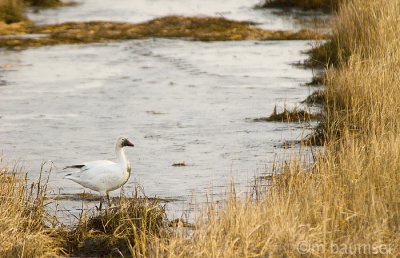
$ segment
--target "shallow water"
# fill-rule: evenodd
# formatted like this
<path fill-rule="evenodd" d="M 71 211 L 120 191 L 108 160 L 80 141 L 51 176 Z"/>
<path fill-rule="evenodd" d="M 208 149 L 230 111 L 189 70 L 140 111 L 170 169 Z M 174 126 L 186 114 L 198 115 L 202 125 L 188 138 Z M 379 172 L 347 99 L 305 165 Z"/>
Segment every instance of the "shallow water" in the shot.
<path fill-rule="evenodd" d="M 0 147 L 8 161 L 16 159 L 29 171 L 30 178 L 37 178 L 41 163 L 50 159 L 55 167 L 50 179 L 50 187 L 57 193 L 71 194 L 82 192 L 81 186 L 62 178 L 66 173 L 61 169 L 67 165 L 98 159 L 114 159 L 114 142 L 119 135 L 128 135 L 136 145 L 126 152 L 132 164 L 133 175 L 125 187 L 125 192 L 131 192 L 137 184 L 144 186 L 146 195 L 179 199 L 179 203 L 167 204 L 173 217 L 187 208 L 194 197 L 203 201 L 206 193 L 212 193 L 218 200 L 232 178 L 241 191 L 250 185 L 255 175 L 263 174 L 278 154 L 287 153 L 279 146 L 283 141 L 299 139 L 306 132 L 302 125 L 282 123 L 254 123 L 248 119 L 269 115 L 275 106 L 296 105 L 310 93 L 310 89 L 300 85 L 310 80 L 313 72 L 291 65 L 307 57 L 301 52 L 310 47 L 310 41 L 284 41 L 196 42 L 179 40 L 150 39 L 119 42 L 110 44 L 66 45 L 36 48 L 20 51 L 0 50 Z M 102 10 L 107 8 L 98 4 L 97 19 L 120 18 Z M 81 202 L 65 202 L 64 206 L 75 212 L 81 208 Z M 188 166 L 180 167 L 171 166 L 176 162 L 185 162 Z M 81 6 L 76 6 L 76 18 L 80 15 Z M 157 6 L 162 1 L 145 1 Z M 86 1 L 84 6 L 92 4 L 95 9 L 94 1 Z M 215 11 L 222 7 L 215 3 Z M 95 19 L 87 14 L 84 19 Z M 182 13 L 187 11 L 184 3 Z M 64 11 L 58 9 L 60 17 Z M 179 1 L 167 1 L 175 4 Z"/>
<path fill-rule="evenodd" d="M 304 28 L 304 24 L 298 22 L 299 15 L 292 13 L 278 14 L 277 10 L 269 9 L 261 9 L 253 8 L 262 2 L 262 0 L 226 0 L 222 1 L 208 0 L 147 0 L 113 0 L 111 5 L 109 0 L 77 0 L 78 6 L 64 7 L 61 9 L 31 9 L 29 15 L 30 19 L 39 24 L 58 23 L 73 21 L 90 21 L 97 20 L 129 22 L 141 22 L 168 15 L 203 16 L 219 16 L 235 20 L 244 20 L 257 22 L 261 28 L 276 30 L 295 30 Z M 315 16 L 322 17 L 321 14 L 315 14 L 308 18 L 311 18 Z M 301 17 L 306 18 L 303 13 Z"/>

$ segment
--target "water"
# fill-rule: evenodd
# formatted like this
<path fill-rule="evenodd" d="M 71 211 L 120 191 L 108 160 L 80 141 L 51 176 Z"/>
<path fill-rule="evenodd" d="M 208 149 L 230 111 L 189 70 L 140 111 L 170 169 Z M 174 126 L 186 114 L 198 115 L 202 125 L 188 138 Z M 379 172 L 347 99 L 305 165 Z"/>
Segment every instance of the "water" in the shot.
<path fill-rule="evenodd" d="M 149 0 L 113 0 L 111 5 L 109 0 L 77 0 L 78 6 L 66 7 L 59 9 L 43 9 L 45 10 L 32 9 L 29 14 L 30 19 L 39 24 L 58 23 L 72 21 L 90 21 L 97 20 L 129 22 L 143 22 L 152 19 L 168 15 L 203 16 L 219 16 L 235 20 L 245 20 L 257 22 L 261 28 L 276 30 L 296 30 L 304 28 L 304 24 L 298 22 L 299 16 L 294 13 L 287 13 L 284 15 L 277 15 L 277 10 L 269 9 L 258 9 L 253 7 L 263 2 L 263 0 L 224 0 L 220 1 L 210 0 Z M 323 17 L 320 13 L 317 17 Z M 304 14 L 300 17 L 305 18 Z"/>
<path fill-rule="evenodd" d="M 270 115 L 275 105 L 279 107 L 297 105 L 310 93 L 310 89 L 300 85 L 310 80 L 312 71 L 295 67 L 291 64 L 307 58 L 302 52 L 310 47 L 310 41 L 251 41 L 229 42 L 200 42 L 160 39 L 145 39 L 106 44 L 74 45 L 65 45 L 35 48 L 19 51 L 0 50 L 0 148 L 7 160 L 16 160 L 28 170 L 30 178 L 37 178 L 41 163 L 49 159 L 54 163 L 55 169 L 50 178 L 50 187 L 57 193 L 70 194 L 83 192 L 81 186 L 62 178 L 66 174 L 61 170 L 64 166 L 97 159 L 114 159 L 114 142 L 119 135 L 127 135 L 135 143 L 135 147 L 127 150 L 127 155 L 132 162 L 133 175 L 125 187 L 125 192 L 131 192 L 137 184 L 144 186 L 146 195 L 179 199 L 169 205 L 171 216 L 177 216 L 194 198 L 204 200 L 205 193 L 211 193 L 219 198 L 232 178 L 240 189 L 246 189 L 256 175 L 263 173 L 276 157 L 285 151 L 279 146 L 286 140 L 300 139 L 305 132 L 304 126 L 284 123 L 254 123 L 250 119 Z M 81 15 L 87 19 L 123 19 L 116 10 L 122 7 L 118 4 L 108 9 L 100 4 L 94 6 L 94 1 L 85 1 L 85 5 L 76 7 L 75 20 Z M 58 20 L 71 19 L 69 10 L 58 9 Z M 81 208 L 81 202 L 67 202 L 63 205 L 74 211 Z M 162 5 L 160 1 L 140 1 L 139 7 L 148 2 L 150 11 L 153 6 Z M 189 4 L 183 3 L 182 11 L 191 16 Z M 218 3 L 208 4 L 219 11 L 224 6 Z M 99 16 L 84 15 L 84 9 L 95 8 L 90 12 Z M 185 162 L 188 166 L 180 167 L 171 166 L 177 162 Z M 165 1 L 177 8 L 179 1 Z M 132 19 L 144 19 L 143 15 Z M 239 1 L 230 1 L 239 6 Z M 121 5 L 129 2 L 120 0 Z"/>

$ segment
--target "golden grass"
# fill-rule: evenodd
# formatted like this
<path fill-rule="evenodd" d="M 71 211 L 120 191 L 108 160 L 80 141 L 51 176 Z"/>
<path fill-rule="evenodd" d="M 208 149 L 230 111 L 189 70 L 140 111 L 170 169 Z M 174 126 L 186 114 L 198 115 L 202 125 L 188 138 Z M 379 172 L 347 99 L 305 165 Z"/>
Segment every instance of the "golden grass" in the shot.
<path fill-rule="evenodd" d="M 15 171 L 4 169 L 0 169 L 0 180 L 1 184 L 0 191 L 0 257 L 54 257 L 62 253 L 61 245 L 59 240 L 53 236 L 54 231 L 46 227 L 46 214 L 43 202 L 46 188 L 40 184 L 32 184 L 29 188 L 26 184 L 26 180 L 22 179 L 17 176 L 12 175 Z"/>
<path fill-rule="evenodd" d="M 273 177 L 273 184 L 264 195 L 258 198 L 239 198 L 234 195 L 220 209 L 212 205 L 204 212 L 205 218 L 199 221 L 192 235 L 179 234 L 160 244 L 159 254 L 169 257 L 362 257 L 382 256 L 396 257 L 400 255 L 400 161 L 400 76 L 398 71 L 400 62 L 399 19 L 400 1 L 353 0 L 340 8 L 332 39 L 337 43 L 337 66 L 328 70 L 325 78 L 326 88 L 326 120 L 324 125 L 328 140 L 323 152 L 315 156 L 315 162 L 311 164 L 294 160 L 281 167 L 279 176 Z"/>

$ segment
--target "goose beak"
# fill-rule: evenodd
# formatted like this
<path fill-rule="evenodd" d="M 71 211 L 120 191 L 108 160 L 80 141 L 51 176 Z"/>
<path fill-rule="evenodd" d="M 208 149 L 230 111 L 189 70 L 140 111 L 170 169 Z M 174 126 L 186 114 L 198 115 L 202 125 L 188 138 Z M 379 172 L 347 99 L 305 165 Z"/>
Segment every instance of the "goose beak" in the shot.
<path fill-rule="evenodd" d="M 123 146 L 127 146 L 134 147 L 134 144 L 128 140 L 126 140 L 123 142 Z"/>

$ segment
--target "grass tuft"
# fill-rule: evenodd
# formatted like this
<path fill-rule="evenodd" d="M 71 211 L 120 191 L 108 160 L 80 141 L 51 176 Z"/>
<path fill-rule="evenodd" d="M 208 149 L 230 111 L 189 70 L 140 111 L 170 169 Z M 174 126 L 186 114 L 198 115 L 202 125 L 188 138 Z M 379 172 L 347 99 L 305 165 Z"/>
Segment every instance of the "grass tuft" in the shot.
<path fill-rule="evenodd" d="M 83 214 L 78 224 L 72 230 L 66 229 L 60 231 L 60 235 L 65 239 L 65 249 L 70 255 L 79 256 L 108 256 L 121 255 L 128 256 L 133 253 L 136 255 L 144 255 L 146 251 L 146 246 L 142 245 L 155 238 L 160 238 L 166 231 L 166 219 L 164 206 L 161 205 L 158 200 L 151 200 L 144 198 L 133 198 L 129 199 L 120 197 L 114 206 L 101 211 L 94 211 L 90 213 Z"/>
<path fill-rule="evenodd" d="M 255 122 L 274 122 L 272 121 L 281 122 L 304 122 L 314 120 L 316 120 L 321 117 L 319 114 L 316 114 L 310 113 L 304 110 L 301 110 L 297 108 L 291 109 L 293 110 L 288 110 L 285 108 L 283 112 L 278 113 L 277 110 L 276 105 L 271 115 L 267 117 L 256 118 L 252 120 Z"/>
<path fill-rule="evenodd" d="M 13 23 L 20 22 L 26 20 L 26 18 L 24 12 L 24 6 L 22 0 L 0 0 L 0 21 L 2 21 L 8 24 Z"/>

